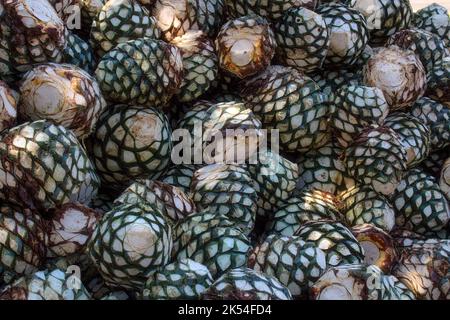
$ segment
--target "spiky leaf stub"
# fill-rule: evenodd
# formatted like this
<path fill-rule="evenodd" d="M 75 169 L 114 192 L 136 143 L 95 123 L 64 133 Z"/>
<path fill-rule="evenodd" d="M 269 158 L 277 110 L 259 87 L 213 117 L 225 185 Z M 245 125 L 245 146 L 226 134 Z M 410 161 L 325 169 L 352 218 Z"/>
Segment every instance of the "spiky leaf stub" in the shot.
<path fill-rule="evenodd" d="M 265 216 L 270 216 L 273 212 L 281 203 L 289 198 L 295 190 L 298 177 L 298 165 L 292 162 L 280 155 L 268 150 L 257 153 L 256 164 L 249 164 L 248 169 L 254 182 L 258 196 L 258 214 Z"/>
<path fill-rule="evenodd" d="M 391 111 L 409 108 L 424 94 L 427 85 L 426 72 L 422 64 L 413 51 L 401 49 L 394 45 L 381 49 L 369 59 L 363 70 L 365 85 L 376 87 L 382 90 Z"/>
<path fill-rule="evenodd" d="M 407 159 L 406 152 L 397 135 L 393 130 L 384 126 L 379 127 L 370 127 L 364 130 L 345 151 L 344 163 L 350 176 L 351 176 L 361 183 L 369 185 L 377 192 L 387 196 L 391 195 L 400 182 L 407 168 Z"/>
<path fill-rule="evenodd" d="M 185 193 L 178 188 L 169 184 L 163 182 L 146 179 L 137 180 L 124 190 L 122 194 L 113 202 L 116 204 L 136 204 L 140 202 L 145 202 L 156 206 L 162 213 L 169 223 L 173 224 L 196 211 L 194 203 L 192 199 L 188 197 Z"/>
<path fill-rule="evenodd" d="M 225 0 L 227 11 L 232 17 L 238 17 L 250 14 L 256 14 L 265 17 L 272 20 L 276 20 L 283 16 L 283 14 L 291 8 L 303 7 L 312 10 L 316 7 L 317 0 Z"/>
<path fill-rule="evenodd" d="M 440 175 L 439 184 L 441 190 L 445 195 L 450 202 L 450 157 L 443 163 Z"/>
<path fill-rule="evenodd" d="M 332 96 L 333 112 L 331 118 L 331 124 L 336 134 L 335 136 L 340 146 L 344 148 L 348 146 L 359 133 L 366 127 L 370 125 L 382 125 L 389 112 L 389 107 L 383 93 L 380 89 L 373 87 L 369 87 L 358 85 L 343 86 L 334 92 Z"/>
<path fill-rule="evenodd" d="M 48 1 L 22 0 L 4 0 L 2 4 L 3 9 L 0 15 L 2 19 L 2 33 L 0 38 L 2 43 L 2 47 L 7 48 L 2 54 L 2 60 L 4 59 L 8 66 L 0 71 L 0 75 L 9 75 L 14 73 L 27 71 L 36 63 L 55 62 L 57 63 L 61 61 L 63 56 L 63 51 L 66 45 L 67 30 L 63 22 L 54 9 Z"/>
<path fill-rule="evenodd" d="M 247 15 L 227 22 L 221 28 L 215 41 L 215 45 L 219 60 L 220 67 L 232 74 L 242 79 L 250 76 L 262 71 L 269 65 L 274 55 L 277 44 L 273 32 L 269 23 L 266 19 L 256 15 Z"/>
<path fill-rule="evenodd" d="M 430 128 L 430 147 L 431 151 L 443 149 L 449 145 L 450 145 L 450 109 L 444 105 L 436 101 L 426 97 L 422 97 L 414 104 L 411 110 L 411 114 L 419 119 Z"/>
<path fill-rule="evenodd" d="M 202 300 L 292 300 L 292 296 L 288 289 L 279 282 L 275 277 L 266 275 L 248 268 L 237 268 L 226 273 L 216 280 L 202 295 Z"/>
<path fill-rule="evenodd" d="M 350 264 L 361 263 L 364 259 L 364 253 L 362 248 L 356 239 L 352 234 L 350 230 L 341 223 L 328 220 L 321 220 L 307 223 L 295 232 L 294 236 L 298 236 L 302 240 L 306 242 L 310 242 L 323 251 L 326 255 L 327 266 L 336 266 L 342 264 Z"/>
<path fill-rule="evenodd" d="M 432 3 L 416 12 L 413 17 L 412 24 L 416 27 L 433 33 L 437 35 L 445 42 L 448 48 L 450 44 L 450 19 L 448 11 L 445 7 L 436 3 Z"/>
<path fill-rule="evenodd" d="M 181 259 L 165 266 L 159 271 L 153 273 L 145 283 L 142 293 L 142 299 L 145 300 L 151 299 L 164 300 L 170 300 L 174 299 L 181 300 L 196 300 L 213 284 L 213 279 L 207 267 L 190 259 Z"/>
<path fill-rule="evenodd" d="M 107 187 L 119 187 L 134 178 L 150 177 L 156 179 L 164 173 L 169 163 L 172 148 L 171 129 L 166 116 L 154 108 L 143 108 L 136 106 L 117 105 L 112 107 L 99 118 L 93 140 L 92 152 L 97 169 L 103 180 L 108 183 Z"/>
<path fill-rule="evenodd" d="M 354 226 L 368 223 L 380 228 L 388 232 L 391 231 L 395 224 L 395 214 L 393 208 L 385 197 L 372 190 L 370 186 L 360 185 L 349 189 L 340 194 L 340 198 L 342 205 L 341 210 L 345 216 L 347 222 L 350 226 Z"/>
<path fill-rule="evenodd" d="M 383 274 L 379 268 L 373 265 L 368 266 L 362 265 L 343 265 L 328 269 L 324 275 L 311 287 L 311 297 L 315 300 L 415 300 L 414 294 L 401 282 L 394 276 Z"/>
<path fill-rule="evenodd" d="M 142 38 L 146 38 L 159 39 L 161 36 L 161 32 L 157 26 L 156 19 L 152 17 L 147 9 L 134 0 L 108 0 L 94 19 L 91 29 L 91 43 L 97 56 L 101 57 L 119 44 L 131 40 Z"/>
<path fill-rule="evenodd" d="M 170 259 L 172 248 L 172 240 L 171 229 L 162 215 L 156 208 L 144 203 L 139 204 L 126 204 L 117 206 L 111 211 L 105 214 L 95 230 L 88 247 L 88 252 L 92 261 L 97 267 L 103 278 L 112 285 L 127 288 L 139 288 L 143 286 L 148 277 L 154 269 L 166 265 Z"/>
<path fill-rule="evenodd" d="M 0 300 L 90 300 L 91 296 L 79 279 L 74 275 L 70 275 L 61 270 L 57 269 L 52 271 L 39 271 L 29 276 L 20 278 L 10 286 L 6 287 L 2 293 L 0 293 Z"/>
<path fill-rule="evenodd" d="M 314 12 L 303 7 L 295 7 L 286 11 L 274 27 L 275 37 L 278 45 L 277 52 L 278 58 L 287 66 L 293 67 L 300 71 L 311 72 L 321 67 L 327 54 L 330 41 L 328 28 L 322 16 Z"/>
<path fill-rule="evenodd" d="M 428 75 L 428 82 L 427 87 L 426 96 L 443 104 L 448 108 L 450 108 L 450 56 L 448 56 L 439 63 L 435 65 Z"/>
<path fill-rule="evenodd" d="M 11 89 L 9 87 L 6 83 L 0 80 L 0 132 L 4 130 L 12 127 L 16 122 L 17 115 L 18 97 L 16 93 Z"/>
<path fill-rule="evenodd" d="M 399 248 L 400 254 L 399 262 L 394 269 L 392 274 L 395 276 L 416 295 L 417 299 L 432 300 L 448 300 L 450 297 L 450 290 L 448 284 L 450 280 L 450 245 L 449 240 L 444 240 L 430 239 L 425 241 L 421 240 L 412 240 L 409 245 Z"/>
<path fill-rule="evenodd" d="M 166 41 L 171 41 L 175 38 L 183 35 L 189 30 L 199 30 L 205 32 L 208 36 L 212 38 L 216 36 L 218 30 L 222 24 L 225 15 L 223 0 L 156 0 L 153 6 L 152 15 L 156 18 L 158 27 L 162 30 L 163 36 Z"/>
<path fill-rule="evenodd" d="M 281 236 L 271 235 L 255 248 L 249 259 L 249 265 L 255 270 L 276 278 L 283 285 L 287 287 L 294 298 L 303 298 L 307 297 L 309 287 L 323 274 L 327 267 L 326 257 L 324 252 L 313 244 L 305 242 L 298 237 L 292 236 Z"/>
<path fill-rule="evenodd" d="M 46 244 L 48 251 L 47 255 L 51 257 L 57 256 L 62 257 L 83 252 L 100 218 L 99 213 L 88 207 L 75 203 L 67 203 L 55 210 L 48 224 L 48 239 Z"/>
<path fill-rule="evenodd" d="M 171 43 L 180 49 L 183 61 L 184 73 L 183 80 L 177 95 L 178 100 L 182 102 L 187 102 L 195 100 L 207 91 L 215 80 L 218 73 L 218 59 L 214 50 L 213 44 L 202 31 L 188 31 L 182 36 L 174 38 Z"/>
<path fill-rule="evenodd" d="M 368 265 L 375 265 L 381 269 L 384 273 L 389 274 L 392 268 L 397 261 L 397 254 L 393 238 L 386 231 L 371 224 L 360 224 L 351 228 L 351 231 L 358 241 L 364 250 L 364 262 Z"/>
<path fill-rule="evenodd" d="M 417 55 L 418 55 L 427 73 L 431 72 L 435 65 L 441 63 L 442 59 L 447 56 L 448 52 L 444 41 L 436 35 L 430 32 L 423 30 L 414 28 L 412 29 L 408 29 L 402 30 L 396 33 L 389 38 L 387 45 L 396 45 L 403 49 L 412 51 Z"/>
<path fill-rule="evenodd" d="M 272 233 L 273 232 L 285 236 L 293 236 L 306 222 L 323 220 L 342 221 L 343 217 L 339 211 L 337 199 L 332 194 L 316 189 L 305 189 L 298 193 L 296 193 L 282 204 L 277 211 L 275 211 L 267 226 L 268 231 Z"/>
<path fill-rule="evenodd" d="M 425 159 L 428 155 L 430 148 L 430 129 L 420 119 L 405 113 L 393 113 L 386 118 L 385 125 L 391 128 L 399 135 L 407 153 L 407 164 L 409 168 L 414 167 Z"/>
<path fill-rule="evenodd" d="M 132 40 L 118 45 L 103 56 L 99 63 L 95 72 L 97 80 L 106 99 L 112 102 L 143 105 L 160 107 L 166 104 L 179 88 L 181 84 L 183 72 L 183 67 L 181 53 L 176 47 L 159 40 L 155 40 L 148 38 L 141 38 L 143 39 Z"/>
<path fill-rule="evenodd" d="M 264 128 L 269 130 L 274 129 L 279 130 L 280 150 L 288 152 L 305 152 L 312 149 L 316 149 L 326 144 L 330 138 L 328 127 L 329 106 L 327 97 L 313 80 L 292 68 L 280 66 L 270 66 L 263 72 L 254 77 L 244 80 L 241 95 L 246 105 L 260 118 Z"/>
<path fill-rule="evenodd" d="M 249 173 L 243 168 L 237 165 L 213 164 L 198 169 L 194 174 L 191 186 L 192 196 L 195 203 L 199 210 L 203 209 L 219 213 L 225 215 L 234 222 L 236 227 L 242 229 L 247 235 L 253 229 L 256 217 L 257 205 L 257 193 L 254 187 L 253 181 Z"/>
<path fill-rule="evenodd" d="M 322 16 L 329 30 L 330 43 L 325 61 L 325 64 L 332 68 L 341 65 L 353 65 L 362 53 L 368 41 L 369 32 L 367 28 L 367 22 L 363 15 L 356 10 L 350 8 L 343 4 L 337 3 L 330 3 L 319 6 L 316 12 Z"/>
<path fill-rule="evenodd" d="M 42 120 L 29 123 L 25 123 L 19 126 L 12 128 L 1 136 L 0 147 L 0 196 L 11 201 L 16 201 L 34 210 L 40 210 L 44 211 L 74 201 L 89 205 L 91 199 L 95 197 L 100 182 L 92 164 L 85 151 L 79 143 L 73 133 L 61 126 L 54 125 Z"/>
<path fill-rule="evenodd" d="M 413 13 L 409 0 L 350 0 L 348 3 L 349 7 L 359 11 L 366 19 L 368 29 L 370 33 L 370 43 L 376 46 L 380 46 L 384 44 L 388 38 L 390 36 L 401 30 L 406 28 L 410 25 Z"/>
<path fill-rule="evenodd" d="M 72 130 L 76 134 L 78 138 L 83 139 L 90 135 L 94 128 L 101 114 L 106 108 L 106 102 L 103 97 L 98 84 L 96 80 L 85 71 L 72 65 L 64 64 L 41 64 L 28 71 L 24 76 L 20 87 L 21 101 L 19 108 L 19 114 L 23 117 L 32 121 L 37 120 L 44 119 Z"/>
<path fill-rule="evenodd" d="M 34 215 L 26 209 L 22 210 L 3 203 L 0 207 L 0 233 L 2 236 L 0 239 L 0 278 L 2 282 L 8 283 L 20 276 L 29 275 L 41 268 L 45 262 L 46 252 L 45 242 L 46 240 L 46 229 L 43 221 L 38 215 Z"/>
<path fill-rule="evenodd" d="M 421 234 L 428 232 L 436 232 L 446 228 L 450 220 L 450 208 L 445 196 L 439 187 L 438 183 L 435 178 L 424 173 L 419 169 L 411 169 L 405 176 L 398 186 L 394 195 L 392 202 L 396 210 L 396 225 Z"/>
<path fill-rule="evenodd" d="M 62 61 L 69 64 L 74 65 L 84 70 L 90 74 L 92 74 L 95 69 L 96 62 L 95 60 L 93 51 L 89 43 L 85 41 L 77 35 L 69 31 L 67 38 L 67 44 L 65 48 L 63 53 L 64 55 Z"/>

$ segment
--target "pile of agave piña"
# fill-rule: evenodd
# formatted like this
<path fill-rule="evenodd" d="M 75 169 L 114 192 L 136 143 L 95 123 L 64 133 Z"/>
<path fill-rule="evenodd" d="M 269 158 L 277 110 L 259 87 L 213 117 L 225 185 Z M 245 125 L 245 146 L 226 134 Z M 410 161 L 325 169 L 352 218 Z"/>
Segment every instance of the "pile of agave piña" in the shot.
<path fill-rule="evenodd" d="M 434 3 L 414 13 L 408 0 L 63 0 L 1 0 L 0 11 L 0 299 L 39 300 L 206 299 L 450 299 L 450 19 L 447 9 Z M 204 138 L 231 129 L 252 129 L 255 133 L 278 132 L 278 149 L 248 149 L 244 161 L 254 154 L 265 160 L 254 163 L 175 163 L 171 154 L 175 147 L 174 130 L 180 128 L 191 134 L 205 150 Z M 236 139 L 235 144 L 249 144 L 247 140 Z"/>

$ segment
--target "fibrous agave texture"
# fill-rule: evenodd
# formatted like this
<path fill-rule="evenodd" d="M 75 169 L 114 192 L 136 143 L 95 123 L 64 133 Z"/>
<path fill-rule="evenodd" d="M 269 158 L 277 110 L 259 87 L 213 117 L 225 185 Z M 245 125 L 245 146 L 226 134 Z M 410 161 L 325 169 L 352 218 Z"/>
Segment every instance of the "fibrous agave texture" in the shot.
<path fill-rule="evenodd" d="M 91 44 L 97 56 L 101 57 L 120 43 L 140 38 L 146 38 L 159 39 L 162 33 L 156 25 L 156 19 L 150 15 L 149 11 L 145 7 L 140 5 L 137 1 L 131 0 L 108 0 L 94 19 L 91 29 L 91 34 L 90 36 Z"/>
<path fill-rule="evenodd" d="M 266 17 L 272 20 L 276 20 L 280 18 L 285 12 L 291 8 L 303 7 L 312 10 L 315 8 L 318 1 L 316 0 L 224 0 L 227 8 L 227 12 L 233 17 L 237 17 L 246 15 L 251 14 L 256 14 L 261 16 Z"/>
<path fill-rule="evenodd" d="M 135 104 L 160 107 L 164 106 L 177 91 L 181 84 L 183 72 L 183 66 L 181 54 L 178 48 L 163 41 L 146 38 L 143 38 L 121 43 L 104 55 L 98 64 L 95 73 L 98 82 L 106 100 L 113 102 L 126 104 L 130 105 Z"/>
<path fill-rule="evenodd" d="M 69 202 L 78 202 L 88 205 L 97 193 L 100 181 L 91 162 L 83 148 L 77 140 L 73 132 L 60 126 L 42 120 L 31 122 L 10 129 L 1 136 L 0 141 L 0 194 L 2 198 L 18 202 L 34 210 L 44 210 L 52 209 Z"/>
<path fill-rule="evenodd" d="M 439 183 L 441 190 L 446 196 L 449 201 L 450 201 L 450 156 L 444 163 L 441 170 Z"/>
<path fill-rule="evenodd" d="M 94 129 L 100 114 L 106 109 L 106 104 L 96 80 L 85 71 L 72 65 L 64 64 L 55 64 L 41 64 L 28 71 L 24 76 L 19 90 L 21 95 L 19 109 L 19 113 L 22 117 L 33 121 L 43 119 L 47 120 L 70 129 L 76 134 L 78 138 L 83 139 L 90 135 Z"/>
<path fill-rule="evenodd" d="M 1 53 L 0 58 L 0 75 L 6 76 L 29 70 L 34 63 L 57 62 L 61 62 L 63 55 L 63 51 L 66 45 L 66 41 L 67 31 L 65 25 L 52 6 L 47 0 L 40 1 L 32 0 L 4 0 L 0 6 L 0 18 L 2 29 L 0 40 L 0 48 Z"/>
<path fill-rule="evenodd" d="M 55 256 L 62 257 L 78 253 L 82 253 L 85 249 L 90 238 L 100 218 L 99 213 L 89 207 L 75 203 L 68 203 L 56 209 L 48 223 L 47 255 L 51 257 Z"/>
<path fill-rule="evenodd" d="M 90 294 L 78 278 L 74 275 L 66 273 L 62 270 L 57 269 L 50 271 L 38 271 L 30 275 L 19 279 L 11 285 L 6 287 L 2 293 L 0 293 L 0 300 L 90 300 L 91 296 Z"/>
<path fill-rule="evenodd" d="M 11 127 L 15 124 L 17 116 L 18 97 L 16 92 L 9 88 L 9 86 L 4 82 L 0 80 L 0 132 Z"/>
<path fill-rule="evenodd" d="M 211 38 L 215 37 L 219 28 L 222 24 L 225 15 L 223 0 L 156 0 L 153 6 L 152 15 L 157 19 L 157 25 L 161 30 L 166 41 L 171 41 L 176 37 L 181 36 L 189 30 L 201 30 Z"/>
<path fill-rule="evenodd" d="M 386 275 L 377 267 L 373 265 L 368 266 L 358 265 L 345 265 L 329 268 L 325 273 L 312 287 L 310 291 L 312 299 L 319 300 L 415 300 L 414 294 L 401 282 L 395 277 L 390 275 Z"/>
<path fill-rule="evenodd" d="M 226 273 L 216 280 L 201 296 L 203 300 L 292 300 L 292 296 L 288 289 L 279 282 L 275 277 L 264 274 L 248 268 L 236 268 Z"/>
<path fill-rule="evenodd" d="M 266 19 L 256 15 L 248 15 L 229 21 L 222 26 L 215 41 L 215 45 L 219 60 L 220 67 L 232 74 L 242 79 L 262 71 L 269 66 L 274 55 L 277 44 L 273 32 L 269 23 Z"/>
<path fill-rule="evenodd" d="M 277 50 L 277 57 L 284 64 L 305 72 L 311 72 L 319 68 L 321 68 L 327 54 L 330 41 L 328 28 L 322 16 L 304 7 L 297 7 L 287 10 L 274 26 L 275 37 L 278 45 Z"/>
<path fill-rule="evenodd" d="M 443 6 L 436 3 L 432 3 L 416 12 L 413 17 L 412 24 L 416 27 L 433 33 L 439 36 L 446 44 L 448 48 L 450 44 L 450 17 L 447 9 Z"/>
<path fill-rule="evenodd" d="M 427 84 L 425 69 L 420 61 L 412 51 L 401 49 L 394 45 L 381 49 L 372 56 L 364 67 L 364 82 L 366 85 L 376 87 L 382 90 L 391 111 L 409 108 L 424 94 Z"/>

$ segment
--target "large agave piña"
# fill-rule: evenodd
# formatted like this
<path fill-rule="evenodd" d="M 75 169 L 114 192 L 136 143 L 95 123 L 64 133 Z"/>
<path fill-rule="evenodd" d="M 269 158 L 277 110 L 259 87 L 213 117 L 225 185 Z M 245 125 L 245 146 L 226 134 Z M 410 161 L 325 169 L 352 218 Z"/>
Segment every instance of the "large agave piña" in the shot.
<path fill-rule="evenodd" d="M 400 49 L 399 47 L 393 45 L 386 48 L 383 48 L 378 51 L 369 59 L 364 67 L 364 83 L 369 86 L 377 87 L 382 90 L 392 112 L 393 111 L 403 109 L 410 107 L 425 93 L 427 79 L 425 70 L 421 62 L 413 51 Z"/>
<path fill-rule="evenodd" d="M 391 275 L 385 275 L 377 266 L 371 265 L 367 266 L 361 264 L 357 265 L 344 265 L 330 268 L 324 274 L 311 288 L 311 298 L 317 300 L 415 300 L 414 294 L 401 282 L 395 277 Z"/>
<path fill-rule="evenodd" d="M 43 120 L 31 122 L 10 129 L 1 136 L 0 147 L 0 193 L 2 198 L 18 202 L 34 210 L 43 211 L 57 207 L 65 203 L 77 201 L 83 204 L 89 204 L 96 194 L 99 186 L 99 179 L 89 158 L 73 133 L 61 126 L 55 125 Z"/>
<path fill-rule="evenodd" d="M 275 277 L 264 274 L 248 268 L 236 268 L 224 274 L 219 278 L 202 294 L 201 298 L 204 300 L 292 300 L 292 296 L 288 289 L 279 282 Z"/>
<path fill-rule="evenodd" d="M 411 110 L 411 114 L 419 119 L 430 128 L 430 150 L 433 151 L 444 149 L 450 144 L 450 109 L 444 105 L 436 101 L 426 97 L 422 97 L 414 104 Z"/>
<path fill-rule="evenodd" d="M 46 231 L 44 223 L 40 216 L 32 214 L 28 209 L 24 210 L 7 204 L 2 204 L 0 207 L 0 233 L 3 237 L 0 237 L 0 280 L 4 283 L 8 283 L 20 276 L 26 275 L 30 275 L 43 266 L 46 256 Z"/>
<path fill-rule="evenodd" d="M 450 297 L 450 290 L 448 285 L 450 278 L 450 245 L 449 240 L 444 240 L 431 239 L 427 240 L 410 240 L 407 244 L 399 245 L 399 251 L 400 253 L 399 262 L 393 270 L 392 274 L 397 277 L 400 281 L 414 293 L 417 299 L 430 300 L 448 300 Z"/>
<path fill-rule="evenodd" d="M 311 77 L 317 84 L 321 89 L 324 94 L 330 95 L 342 86 L 347 85 L 358 85 L 363 84 L 362 75 L 358 72 L 352 69 L 341 68 L 339 69 L 322 69 L 315 72 L 310 75 Z"/>
<path fill-rule="evenodd" d="M 348 146 L 359 133 L 366 127 L 370 125 L 382 125 L 389 111 L 389 107 L 381 90 L 377 88 L 358 85 L 341 86 L 332 96 L 333 112 L 331 118 L 331 124 L 334 130 L 336 138 L 340 146 L 344 148 Z"/>
<path fill-rule="evenodd" d="M 5 288 L 0 294 L 0 300 L 90 300 L 91 295 L 81 282 L 76 276 L 59 269 L 48 271 L 49 270 L 38 271 L 28 276 L 23 277 Z"/>
<path fill-rule="evenodd" d="M 326 65 L 332 68 L 341 65 L 353 65 L 361 55 L 368 41 L 369 34 L 366 20 L 362 14 L 355 10 L 341 3 L 330 3 L 319 6 L 316 12 L 322 16 L 329 30 L 330 36 L 330 43 L 325 62 Z"/>
<path fill-rule="evenodd" d="M 441 169 L 443 165 L 446 160 L 450 155 L 449 151 L 445 149 L 441 149 L 430 153 L 426 159 L 421 163 L 421 167 L 424 171 L 425 172 L 437 178 L 439 178 L 440 177 Z"/>
<path fill-rule="evenodd" d="M 436 3 L 432 3 L 416 12 L 413 17 L 412 24 L 416 27 L 433 33 L 438 35 L 446 44 L 448 48 L 450 45 L 450 19 L 448 11 L 445 7 Z"/>
<path fill-rule="evenodd" d="M 25 74 L 20 87 L 21 101 L 19 108 L 19 114 L 24 118 L 31 120 L 37 120 L 44 119 L 72 130 L 76 134 L 78 138 L 83 139 L 90 135 L 94 129 L 100 114 L 106 109 L 106 104 L 96 80 L 85 71 L 72 65 L 64 64 L 55 64 L 51 63 L 38 65 Z"/>
<path fill-rule="evenodd" d="M 168 170 L 161 178 L 162 182 L 169 184 L 180 189 L 186 194 L 190 194 L 190 187 L 193 175 L 196 170 L 196 166 L 191 164 L 180 164 L 170 167 Z"/>
<path fill-rule="evenodd" d="M 276 47 L 276 42 L 273 32 L 269 23 L 266 19 L 256 15 L 247 15 L 227 22 L 221 28 L 215 42 L 220 67 L 237 77 L 244 78 L 255 74 L 262 71 L 269 65 L 274 55 Z"/>
<path fill-rule="evenodd" d="M 400 182 L 407 167 L 407 160 L 406 151 L 403 146 L 399 137 L 392 129 L 384 126 L 378 127 L 369 127 L 363 130 L 359 136 L 355 138 L 354 142 L 345 150 L 344 163 L 347 169 L 348 174 L 356 180 L 363 184 L 370 185 L 375 191 L 387 196 L 391 195 Z"/>
<path fill-rule="evenodd" d="M 182 36 L 174 38 L 171 43 L 180 49 L 183 61 L 184 73 L 181 85 L 176 95 L 179 101 L 184 102 L 194 101 L 208 90 L 217 76 L 218 70 L 218 62 L 212 42 L 206 36 L 202 31 L 188 31 Z"/>
<path fill-rule="evenodd" d="M 370 43 L 378 46 L 383 45 L 390 36 L 399 31 L 408 27 L 411 21 L 413 12 L 409 0 L 350 0 L 348 3 L 349 7 L 359 11 L 366 19 L 368 29 L 370 33 Z"/>
<path fill-rule="evenodd" d="M 374 191 L 370 186 L 364 185 L 356 185 L 356 186 L 348 189 L 340 194 L 341 207 L 341 211 L 345 216 L 346 221 L 350 226 L 354 226 L 368 223 L 380 228 L 388 232 L 392 230 L 395 224 L 395 213 L 392 207 L 386 198 L 382 195 Z"/>
<path fill-rule="evenodd" d="M 161 29 L 165 40 L 170 41 L 176 37 L 181 36 L 189 30 L 201 30 L 210 37 L 215 37 L 219 28 L 222 24 L 224 17 L 224 5 L 223 0 L 156 0 L 152 10 L 152 15 L 156 18 L 158 27 Z"/>
<path fill-rule="evenodd" d="M 241 228 L 247 235 L 253 229 L 256 217 L 257 207 L 257 193 L 254 187 L 254 183 L 249 173 L 242 167 L 236 165 L 218 164 L 213 164 L 198 169 L 194 174 L 191 186 L 192 197 L 199 210 L 209 210 L 220 213 L 226 216 L 235 223 L 236 227 Z"/>
<path fill-rule="evenodd" d="M 16 93 L 4 82 L 0 80 L 0 132 L 13 126 L 16 122 L 17 115 L 18 97 Z"/>
<path fill-rule="evenodd" d="M 280 149 L 287 152 L 303 152 L 321 147 L 329 141 L 330 137 L 328 130 L 328 117 L 329 113 L 328 98 L 313 80 L 292 68 L 280 66 L 270 66 L 263 72 L 254 77 L 244 80 L 241 95 L 246 104 L 260 119 L 265 129 L 279 129 Z"/>
<path fill-rule="evenodd" d="M 106 187 L 118 187 L 134 178 L 140 178 L 144 177 L 157 178 L 164 173 L 169 163 L 172 148 L 171 129 L 166 116 L 154 108 L 143 108 L 136 106 L 117 105 L 111 107 L 107 112 L 103 113 L 98 122 L 96 131 L 92 138 L 92 148 L 93 160 L 104 182 L 111 184 Z"/>
<path fill-rule="evenodd" d="M 435 178 L 424 173 L 419 169 L 412 169 L 408 171 L 403 179 L 397 187 L 392 199 L 392 202 L 396 211 L 396 225 L 421 234 L 428 232 L 437 232 L 448 227 L 450 219 L 450 208 L 444 194 L 440 189 L 437 181 Z"/>
<path fill-rule="evenodd" d="M 249 259 L 249 266 L 255 270 L 276 278 L 282 284 L 288 288 L 292 295 L 296 298 L 307 297 L 309 287 L 323 274 L 327 267 L 325 253 L 313 244 L 305 242 L 298 237 L 294 236 L 285 236 L 271 235 L 255 248 Z"/>
<path fill-rule="evenodd" d="M 414 167 L 425 159 L 428 155 L 430 148 L 430 129 L 420 119 L 405 113 L 392 113 L 386 118 L 385 125 L 395 131 L 400 137 L 402 143 L 406 149 L 407 159 L 407 164 L 409 168 Z"/>
<path fill-rule="evenodd" d="M 119 103 L 159 106 L 164 106 L 176 92 L 181 84 L 183 69 L 182 59 L 180 51 L 174 46 L 161 41 L 148 38 L 142 38 L 121 43 L 104 55 L 98 64 L 95 74 L 105 98 L 110 101 Z"/>
<path fill-rule="evenodd" d="M 0 60 L 2 67 L 0 70 L 0 75 L 5 76 L 11 75 L 29 70 L 34 63 L 55 62 L 60 62 L 63 57 L 63 51 L 66 45 L 66 41 L 67 31 L 65 25 L 52 6 L 47 0 L 38 1 L 30 0 L 4 0 L 0 6 L 0 24 L 2 28 L 2 32 L 0 38 L 0 46 L 2 54 Z"/>
<path fill-rule="evenodd" d="M 329 31 L 323 18 L 318 14 L 303 7 L 295 7 L 286 11 L 274 26 L 275 37 L 278 45 L 277 52 L 277 57 L 284 65 L 293 67 L 301 71 L 311 72 L 321 67 L 327 54 L 329 45 Z"/>
<path fill-rule="evenodd" d="M 441 63 L 442 59 L 448 55 L 448 51 L 443 40 L 433 33 L 419 29 L 413 28 L 399 31 L 390 37 L 386 45 L 395 45 L 403 49 L 413 51 L 420 59 L 427 73 L 431 71 L 435 65 Z"/>
<path fill-rule="evenodd" d="M 116 206 L 113 210 L 105 214 L 96 228 L 88 247 L 89 256 L 106 282 L 112 285 L 128 288 L 139 288 L 143 286 L 148 277 L 156 268 L 166 265 L 169 261 L 172 249 L 172 238 L 171 229 L 162 215 L 155 206 L 143 202 L 135 204 L 124 204 Z"/>
<path fill-rule="evenodd" d="M 63 57 L 62 62 L 69 64 L 74 65 L 84 70 L 90 74 L 92 74 L 95 69 L 96 62 L 94 57 L 94 53 L 90 44 L 84 40 L 74 33 L 69 31 L 67 38 L 67 44 L 65 48 L 63 53 Z"/>
<path fill-rule="evenodd" d="M 227 7 L 227 12 L 233 17 L 237 17 L 250 14 L 255 14 L 266 17 L 272 20 L 276 20 L 283 16 L 284 13 L 291 8 L 303 7 L 312 10 L 316 7 L 317 0 L 224 0 Z"/>
<path fill-rule="evenodd" d="M 338 201 L 332 194 L 322 191 L 314 189 L 305 189 L 298 193 L 295 193 L 287 200 L 280 205 L 277 211 L 274 211 L 267 225 L 267 231 L 270 233 L 280 234 L 284 236 L 291 236 L 297 232 L 305 223 L 312 221 L 327 220 L 342 221 L 343 217 L 338 208 Z"/>
<path fill-rule="evenodd" d="M 101 57 L 120 43 L 140 38 L 148 38 L 159 39 L 162 33 L 156 25 L 156 19 L 150 15 L 147 9 L 134 0 L 108 0 L 105 4 L 94 18 L 91 29 L 91 43 L 97 56 Z"/>
<path fill-rule="evenodd" d="M 326 259 L 327 267 L 331 266 L 335 266 L 343 264 L 356 264 L 361 263 L 364 259 L 364 253 L 363 249 L 350 230 L 341 223 L 329 220 L 320 220 L 318 221 L 313 221 L 305 224 L 295 232 L 294 236 L 298 236 L 299 238 L 307 243 L 311 243 L 316 247 L 322 250 L 326 255 Z"/>

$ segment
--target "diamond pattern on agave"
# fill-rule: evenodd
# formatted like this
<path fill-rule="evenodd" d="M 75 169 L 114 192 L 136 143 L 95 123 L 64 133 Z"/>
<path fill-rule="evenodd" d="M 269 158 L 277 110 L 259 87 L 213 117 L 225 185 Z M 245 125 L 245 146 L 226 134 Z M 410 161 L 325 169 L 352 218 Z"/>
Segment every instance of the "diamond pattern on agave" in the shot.
<path fill-rule="evenodd" d="M 171 229 L 162 215 L 156 207 L 145 203 L 138 204 L 125 204 L 114 207 L 112 211 L 105 214 L 95 230 L 88 247 L 88 251 L 91 261 L 97 266 L 98 270 L 107 283 L 125 288 L 139 288 L 143 286 L 148 277 L 156 268 L 166 265 L 169 261 L 172 250 L 172 238 Z"/>
<path fill-rule="evenodd" d="M 11 129 L 2 135 L 0 143 L 0 191 L 1 197 L 10 201 L 16 201 L 33 209 L 42 210 L 52 209 L 65 203 L 76 201 L 85 204 L 89 204 L 96 194 L 99 186 L 99 179 L 90 160 L 73 133 L 61 126 L 54 125 L 42 120 L 26 123 Z"/>
<path fill-rule="evenodd" d="M 96 131 L 92 139 L 92 153 L 96 167 L 104 182 L 112 185 L 107 186 L 118 187 L 134 178 L 150 177 L 156 179 L 164 173 L 169 163 L 172 148 L 171 129 L 166 116 L 154 108 L 143 108 L 136 106 L 117 105 L 104 112 L 98 121 Z"/>

